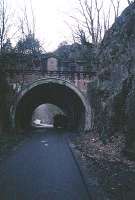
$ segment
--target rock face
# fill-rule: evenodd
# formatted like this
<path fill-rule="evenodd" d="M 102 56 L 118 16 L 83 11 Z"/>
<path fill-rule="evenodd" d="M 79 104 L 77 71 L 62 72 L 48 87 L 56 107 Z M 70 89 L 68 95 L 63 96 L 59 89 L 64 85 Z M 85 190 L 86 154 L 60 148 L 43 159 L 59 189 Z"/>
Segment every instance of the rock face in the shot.
<path fill-rule="evenodd" d="M 93 118 L 93 128 L 97 130 L 103 139 L 109 138 L 110 135 L 120 132 L 124 133 L 127 139 L 127 146 L 134 145 L 135 141 L 135 76 L 134 78 L 135 70 L 135 2 L 128 7 L 123 11 L 122 15 L 118 18 L 114 24 L 108 31 L 105 35 L 100 47 L 98 54 L 97 53 L 98 65 L 96 66 L 97 74 L 98 74 L 94 81 L 89 84 L 89 97 L 92 108 Z"/>

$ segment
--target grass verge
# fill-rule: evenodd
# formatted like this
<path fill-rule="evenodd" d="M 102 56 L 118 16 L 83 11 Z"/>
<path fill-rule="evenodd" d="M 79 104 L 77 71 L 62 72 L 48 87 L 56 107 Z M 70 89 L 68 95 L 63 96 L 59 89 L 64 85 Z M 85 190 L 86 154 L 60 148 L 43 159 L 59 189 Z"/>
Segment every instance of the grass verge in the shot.
<path fill-rule="evenodd" d="M 4 133 L 6 134 L 1 134 L 0 137 L 0 160 L 4 159 L 3 158 L 4 155 L 5 157 L 8 153 L 12 152 L 10 151 L 12 150 L 26 138 L 27 137 L 22 134 L 17 133 L 19 134 L 10 133 Z"/>

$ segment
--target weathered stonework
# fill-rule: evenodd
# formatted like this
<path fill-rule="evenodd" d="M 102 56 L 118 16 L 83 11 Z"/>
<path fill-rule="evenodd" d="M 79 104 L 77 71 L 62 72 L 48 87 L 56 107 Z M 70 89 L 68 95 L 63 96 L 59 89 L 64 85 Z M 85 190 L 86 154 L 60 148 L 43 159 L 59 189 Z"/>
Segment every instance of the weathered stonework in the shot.
<path fill-rule="evenodd" d="M 37 90 L 38 95 L 33 94 L 33 99 L 28 103 L 32 105 L 34 101 L 39 95 L 39 104 L 35 101 L 35 107 L 43 103 L 50 103 L 52 102 L 55 106 L 55 102 L 58 107 L 64 106 L 60 109 L 66 110 L 70 116 L 72 121 L 76 118 L 75 123 L 79 123 L 75 125 L 75 126 L 88 131 L 91 129 L 91 110 L 89 102 L 87 96 L 88 83 L 93 79 L 93 75 L 83 67 L 78 64 L 65 61 L 73 67 L 63 67 L 58 58 L 52 55 L 48 57 L 44 61 L 45 66 L 40 66 L 40 68 L 36 68 L 23 70 L 19 69 L 14 69 L 6 70 L 6 74 L 7 80 L 9 84 L 12 88 L 14 92 L 12 100 L 10 109 L 11 123 L 13 128 L 17 127 L 16 126 L 16 110 L 18 106 L 29 93 L 34 90 L 34 92 L 38 86 L 39 90 L 43 90 L 39 94 Z M 54 99 L 53 95 L 50 99 L 50 93 L 54 93 L 55 98 L 56 102 L 52 100 Z M 43 92 L 45 92 L 46 99 L 43 100 Z M 33 104 L 31 109 L 35 109 Z M 23 122 L 24 118 L 19 120 Z M 50 87 L 49 91 L 46 87 Z M 45 87 L 45 90 L 40 89 Z M 49 99 L 47 101 L 47 95 Z M 80 61 L 78 63 L 82 64 Z M 72 127 L 73 123 L 71 121 Z M 55 90 L 53 89 L 55 86 Z M 26 114 L 29 115 L 29 113 Z M 60 92 L 61 89 L 61 94 Z M 68 97 L 63 97 L 66 96 Z M 41 95 L 41 100 L 40 98 Z M 78 109 L 77 107 L 78 104 Z M 42 102 L 41 101 L 42 98 Z"/>
<path fill-rule="evenodd" d="M 66 89 L 70 89 L 74 94 L 78 96 L 78 97 L 81 101 L 85 109 L 85 119 L 84 129 L 86 130 L 90 130 L 91 128 L 91 110 L 89 102 L 86 95 L 85 95 L 74 85 L 71 82 L 64 80 L 56 78 L 43 78 L 45 79 L 41 79 L 37 80 L 30 84 L 25 86 L 17 95 L 15 99 L 13 104 L 11 106 L 10 114 L 12 123 L 12 127 L 15 128 L 16 126 L 15 122 L 16 110 L 18 105 L 23 98 L 23 97 L 27 95 L 27 93 L 31 92 L 33 88 L 35 88 L 41 86 L 50 85 L 50 84 L 55 86 L 57 84 L 59 86 L 64 86 L 66 91 Z M 68 102 L 68 97 L 67 95 L 66 101 Z M 46 96 L 49 94 L 45 94 Z M 51 91 L 51 86 L 50 89 Z M 78 109 L 79 111 L 79 108 Z"/>
<path fill-rule="evenodd" d="M 100 47 L 99 51 L 97 55 L 98 61 L 98 66 L 96 67 L 98 75 L 94 81 L 89 84 L 89 97 L 92 110 L 94 118 L 94 122 L 93 127 L 98 131 L 100 135 L 108 139 L 110 135 L 120 132 L 124 133 L 127 139 L 128 146 L 135 142 L 135 125 L 134 121 L 135 105 L 135 97 L 134 93 L 135 83 L 134 79 L 135 69 L 135 20 L 135 3 L 132 3 L 129 7 L 124 10 L 121 16 L 117 18 L 115 23 L 105 35 Z"/>

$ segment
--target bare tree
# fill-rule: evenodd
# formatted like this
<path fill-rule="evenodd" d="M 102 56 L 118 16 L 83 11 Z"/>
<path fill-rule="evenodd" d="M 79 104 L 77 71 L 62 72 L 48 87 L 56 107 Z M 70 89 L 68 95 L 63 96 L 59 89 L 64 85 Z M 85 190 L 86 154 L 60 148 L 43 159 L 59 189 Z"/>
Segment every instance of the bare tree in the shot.
<path fill-rule="evenodd" d="M 22 16 L 20 17 L 19 18 L 19 26 L 18 28 L 20 32 L 19 35 L 20 35 L 20 39 L 18 41 L 16 45 L 16 51 L 18 54 L 18 67 L 19 65 L 22 71 L 21 76 L 22 74 L 22 79 L 20 83 L 20 86 L 23 87 L 25 80 L 25 70 L 29 67 L 31 67 L 32 68 L 37 66 L 38 64 L 38 67 L 41 67 L 41 55 L 44 50 L 43 49 L 40 42 L 36 37 L 35 30 L 36 32 L 35 18 L 31 0 L 29 0 L 30 4 L 30 12 L 28 12 L 28 8 L 25 4 L 24 7 L 24 8 L 22 12 Z M 27 63 L 23 63 L 22 65 L 22 57 L 26 58 L 24 57 L 29 57 L 31 63 L 28 67 Z"/>
<path fill-rule="evenodd" d="M 82 37 L 82 35 L 84 40 L 84 34 L 86 40 L 88 37 L 88 41 L 97 46 L 102 39 L 104 32 L 108 27 L 110 23 L 110 10 L 108 11 L 108 15 L 105 15 L 104 11 L 103 13 L 103 1 L 99 2 L 98 0 L 88 0 L 82 1 L 84 0 L 78 0 L 79 6 L 78 10 L 81 15 L 81 18 L 82 20 L 77 19 L 79 18 L 71 17 L 76 20 L 77 24 L 77 30 L 75 31 L 75 35 Z M 79 39 L 82 40 L 82 38 Z"/>
<path fill-rule="evenodd" d="M 108 10 L 108 12 L 106 15 L 104 10 L 103 12 L 103 27 L 104 33 L 103 34 L 105 34 L 105 32 L 109 29 L 110 25 L 110 21 L 111 9 L 111 5 Z"/>
<path fill-rule="evenodd" d="M 120 4 L 121 0 L 118 0 L 114 2 L 114 0 L 111 0 L 112 5 L 113 7 L 115 19 L 116 21 L 116 19 L 119 15 Z"/>
<path fill-rule="evenodd" d="M 24 39 L 26 36 L 26 35 L 33 34 L 35 35 L 35 24 L 34 17 L 33 18 L 32 22 L 29 21 L 29 19 L 26 5 L 24 5 L 24 7 L 23 12 L 21 17 L 19 17 L 19 21 L 18 25 L 19 23 L 18 27 L 19 26 L 18 28 L 20 32 L 20 38 Z M 34 14 L 32 15 L 34 16 Z M 33 14 L 33 11 L 32 12 Z"/>
<path fill-rule="evenodd" d="M 1 0 L 0 5 L 0 51 L 2 54 L 3 47 L 6 42 L 8 38 L 9 28 L 10 30 L 11 24 L 9 24 L 9 15 L 7 6 L 6 1 L 7 0 Z"/>
<path fill-rule="evenodd" d="M 82 30 L 84 34 L 85 32 L 85 38 L 88 38 L 88 41 L 95 45 L 96 47 L 100 43 L 106 31 L 109 29 L 110 25 L 110 20 L 112 19 L 109 17 L 114 15 L 114 21 L 118 17 L 120 9 L 120 6 L 121 0 L 111 0 L 108 2 L 109 8 L 108 6 L 108 10 L 104 11 L 104 1 L 92 0 L 78 0 L 79 8 L 77 9 L 79 12 L 81 20 L 78 18 L 74 16 L 71 16 L 75 21 L 77 24 L 77 30 L 75 30 L 75 35 L 80 36 L 82 36 Z"/>
<path fill-rule="evenodd" d="M 135 1 L 132 0 L 127 0 L 128 5 L 129 5 Z"/>
<path fill-rule="evenodd" d="M 27 8 L 25 4 L 24 6 L 23 13 L 22 17 L 19 18 L 19 25 L 20 35 L 20 39 L 18 43 L 19 44 L 23 44 L 22 52 L 20 53 L 26 53 L 34 55 L 36 52 L 36 54 L 39 53 L 39 55 L 41 51 L 45 51 L 42 47 L 41 43 L 40 42 L 36 37 L 36 33 L 35 35 L 36 29 L 35 20 L 34 11 L 33 9 L 31 0 L 30 1 L 30 11 L 28 16 L 28 6 Z"/>

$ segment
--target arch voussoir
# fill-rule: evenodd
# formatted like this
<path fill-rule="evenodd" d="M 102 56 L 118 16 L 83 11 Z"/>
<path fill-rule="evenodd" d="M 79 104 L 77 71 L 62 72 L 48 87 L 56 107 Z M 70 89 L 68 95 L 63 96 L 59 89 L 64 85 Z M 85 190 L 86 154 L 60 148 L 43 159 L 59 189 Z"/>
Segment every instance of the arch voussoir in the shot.
<path fill-rule="evenodd" d="M 51 88 L 51 85 L 56 87 L 57 88 L 56 86 L 65 88 L 66 91 L 66 89 L 70 91 L 71 91 L 71 93 L 75 94 L 82 103 L 85 109 L 84 108 L 85 115 L 84 113 L 85 118 L 84 123 L 84 129 L 87 130 L 91 129 L 91 109 L 89 103 L 89 102 L 82 92 L 72 83 L 68 81 L 56 78 L 45 78 L 37 80 L 29 85 L 28 85 L 21 91 L 19 93 L 14 103 L 11 107 L 11 112 L 10 110 L 12 121 L 12 127 L 15 128 L 16 126 L 16 121 L 15 123 L 16 118 L 16 114 L 19 103 L 23 100 L 23 98 L 33 90 L 38 87 L 46 86 L 46 88 L 49 87 Z M 66 105 L 67 101 L 65 104 Z M 66 95 L 66 92 L 65 93 Z M 68 102 L 68 99 L 67 100 Z M 73 103 L 73 100 L 72 101 Z M 74 103 L 75 105 L 75 102 Z M 76 109 L 77 111 L 77 108 Z"/>

